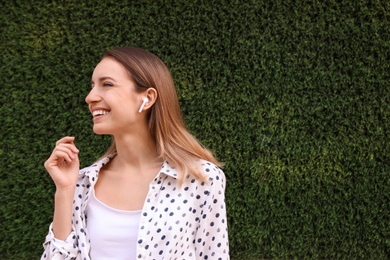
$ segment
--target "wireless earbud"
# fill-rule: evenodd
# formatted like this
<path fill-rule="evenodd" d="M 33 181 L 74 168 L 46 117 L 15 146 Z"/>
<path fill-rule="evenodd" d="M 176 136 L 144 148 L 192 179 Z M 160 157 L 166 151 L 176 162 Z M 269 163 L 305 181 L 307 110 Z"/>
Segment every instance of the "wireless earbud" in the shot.
<path fill-rule="evenodd" d="M 141 113 L 146 103 L 150 101 L 148 99 L 146 96 L 143 100 L 143 101 L 139 110 L 137 111 L 140 113 Z"/>

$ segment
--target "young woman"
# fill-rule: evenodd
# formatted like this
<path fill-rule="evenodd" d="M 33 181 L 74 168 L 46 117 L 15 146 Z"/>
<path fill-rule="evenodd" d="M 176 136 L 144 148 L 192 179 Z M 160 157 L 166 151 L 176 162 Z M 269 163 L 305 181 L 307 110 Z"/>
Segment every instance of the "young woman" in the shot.
<path fill-rule="evenodd" d="M 44 165 L 56 185 L 54 214 L 44 246 L 45 250 L 41 259 L 116 259 L 229 259 L 229 250 L 224 192 L 225 188 L 225 177 L 220 165 L 211 152 L 202 146 L 189 132 L 184 125 L 173 81 L 165 64 L 156 56 L 142 49 L 133 47 L 124 47 L 106 51 L 103 57 L 94 70 L 92 77 L 92 88 L 85 100 L 93 117 L 93 131 L 97 134 L 105 134 L 113 136 L 113 143 L 104 156 L 91 166 L 79 170 L 78 150 L 74 143 L 75 137 L 64 137 L 58 141 L 50 157 Z"/>

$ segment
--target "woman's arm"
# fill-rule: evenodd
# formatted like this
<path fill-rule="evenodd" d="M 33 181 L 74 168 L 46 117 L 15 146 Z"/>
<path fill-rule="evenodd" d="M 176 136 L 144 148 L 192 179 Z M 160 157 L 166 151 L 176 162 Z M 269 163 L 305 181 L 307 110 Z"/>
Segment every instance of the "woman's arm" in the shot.
<path fill-rule="evenodd" d="M 64 137 L 58 141 L 51 155 L 44 165 L 56 185 L 56 191 L 54 201 L 54 210 L 53 221 L 44 245 L 45 249 L 42 259 L 51 259 L 50 255 L 57 254 L 62 255 L 64 254 L 69 255 L 73 249 L 77 248 L 77 242 L 74 233 L 72 236 L 72 211 L 75 189 L 79 172 L 79 165 L 78 152 L 79 152 L 74 143 L 74 137 Z"/>
<path fill-rule="evenodd" d="M 205 259 L 224 259 L 222 260 L 230 259 L 229 254 L 228 232 L 227 221 L 224 191 L 225 193 L 225 176 L 222 170 L 215 166 L 210 169 L 210 177 L 208 190 L 205 191 L 208 195 L 205 206 L 204 204 L 199 230 L 198 228 L 195 244 L 196 242 L 196 249 L 198 257 Z"/>
<path fill-rule="evenodd" d="M 74 193 L 74 189 L 70 189 L 68 190 L 57 190 L 55 194 L 54 203 L 54 212 L 52 229 L 54 234 L 57 239 L 64 240 L 68 237 L 72 230 L 72 225 L 71 221 L 72 213 L 72 209 Z"/>

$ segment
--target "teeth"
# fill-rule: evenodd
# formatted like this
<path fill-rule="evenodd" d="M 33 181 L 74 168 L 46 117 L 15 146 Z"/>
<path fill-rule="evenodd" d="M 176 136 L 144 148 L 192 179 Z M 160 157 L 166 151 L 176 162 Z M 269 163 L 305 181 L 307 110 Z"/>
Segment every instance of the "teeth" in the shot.
<path fill-rule="evenodd" d="M 103 110 L 96 110 L 92 112 L 92 114 L 93 116 L 104 115 L 110 112 Z"/>

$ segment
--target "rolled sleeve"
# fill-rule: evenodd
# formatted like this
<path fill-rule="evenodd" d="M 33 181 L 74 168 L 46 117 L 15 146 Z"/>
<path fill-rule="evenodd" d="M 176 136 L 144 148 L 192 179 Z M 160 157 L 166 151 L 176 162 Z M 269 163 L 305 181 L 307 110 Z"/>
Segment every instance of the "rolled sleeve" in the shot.
<path fill-rule="evenodd" d="M 72 259 L 76 259 L 78 252 L 78 248 L 77 243 L 78 245 L 77 237 L 74 231 L 71 232 L 68 237 L 64 240 L 60 240 L 55 238 L 52 229 L 52 223 L 49 228 L 49 232 L 43 245 L 44 249 L 44 253 L 42 255 L 41 260 L 49 260 L 47 259 L 53 260 Z M 74 227 L 71 229 L 74 230 Z"/>

